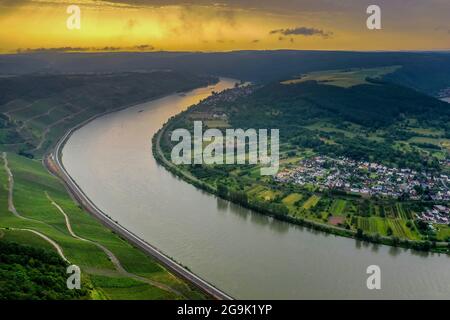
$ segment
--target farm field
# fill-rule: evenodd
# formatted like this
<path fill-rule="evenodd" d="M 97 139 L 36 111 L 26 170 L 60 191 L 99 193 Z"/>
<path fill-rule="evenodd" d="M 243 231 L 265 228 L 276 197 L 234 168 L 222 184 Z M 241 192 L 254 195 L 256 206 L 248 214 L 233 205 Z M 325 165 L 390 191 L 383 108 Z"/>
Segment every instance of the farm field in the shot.
<path fill-rule="evenodd" d="M 330 212 L 334 215 L 341 215 L 345 213 L 344 211 L 346 208 L 346 201 L 341 199 L 337 199 L 339 200 L 334 200 L 330 209 Z"/>
<path fill-rule="evenodd" d="M 293 193 L 289 195 L 282 200 L 283 203 L 288 206 L 294 206 L 294 204 L 302 199 L 303 197 L 301 194 L 297 193 Z"/>
<path fill-rule="evenodd" d="M 303 205 L 302 207 L 307 210 L 312 208 L 313 207 L 319 202 L 320 199 L 321 198 L 315 195 L 312 195 Z"/>
<path fill-rule="evenodd" d="M 390 66 L 388 67 L 382 67 L 378 68 L 364 69 L 332 70 L 328 71 L 312 72 L 305 75 L 297 79 L 287 80 L 280 83 L 287 85 L 291 84 L 295 84 L 307 81 L 317 81 L 318 83 L 337 86 L 346 88 L 357 85 L 364 84 L 369 84 L 366 80 L 368 78 L 380 78 L 385 75 L 391 73 L 395 72 L 400 66 Z"/>

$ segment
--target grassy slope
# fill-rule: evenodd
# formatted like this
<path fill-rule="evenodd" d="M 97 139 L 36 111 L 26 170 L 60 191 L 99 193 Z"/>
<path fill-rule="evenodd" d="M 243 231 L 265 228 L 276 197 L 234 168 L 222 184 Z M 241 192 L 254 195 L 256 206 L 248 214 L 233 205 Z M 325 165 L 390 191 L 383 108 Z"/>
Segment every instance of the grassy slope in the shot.
<path fill-rule="evenodd" d="M 205 85 L 213 79 L 193 75 L 160 71 L 149 73 L 128 73 L 109 75 L 52 75 L 12 77 L 0 80 L 0 151 L 8 151 L 9 166 L 14 176 L 14 203 L 17 210 L 25 219 L 18 218 L 8 211 L 8 182 L 2 159 L 0 159 L 0 229 L 0 238 L 54 250 L 54 247 L 40 237 L 28 231 L 13 230 L 12 228 L 32 229 L 40 232 L 50 238 L 62 247 L 64 254 L 71 262 L 80 266 L 85 280 L 92 287 L 91 296 L 95 299 L 175 299 L 183 298 L 204 299 L 204 295 L 170 273 L 155 261 L 106 228 L 77 206 L 69 196 L 61 182 L 46 171 L 40 162 L 15 154 L 21 152 L 30 157 L 40 158 L 69 128 L 100 113 L 176 91 L 182 91 Z M 118 271 L 105 252 L 95 244 L 77 239 L 70 235 L 63 214 L 52 204 L 47 195 L 63 208 L 69 218 L 73 231 L 76 235 L 102 245 L 112 252 L 126 271 L 170 287 L 173 291 L 168 291 L 128 277 Z"/>
<path fill-rule="evenodd" d="M 171 274 L 156 262 L 103 226 L 93 218 L 75 205 L 71 198 L 67 195 L 63 186 L 58 179 L 47 173 L 40 163 L 14 154 L 8 154 L 9 165 L 15 178 L 14 203 L 18 211 L 26 217 L 34 220 L 19 219 L 8 212 L 7 201 L 7 175 L 2 165 L 0 172 L 0 178 L 2 191 L 0 195 L 0 228 L 28 228 L 36 230 L 46 235 L 58 243 L 63 249 L 65 255 L 72 263 L 80 266 L 84 274 L 92 283 L 97 290 L 102 292 L 101 296 L 108 298 L 169 299 L 176 299 L 181 297 L 153 286 L 124 277 L 117 273 L 105 253 L 92 243 L 85 242 L 74 238 L 68 233 L 63 215 L 54 207 L 46 196 L 46 192 L 62 207 L 68 215 L 75 233 L 80 236 L 104 245 L 117 256 L 127 271 L 168 285 L 183 293 L 186 297 L 201 298 L 201 294 L 190 289 L 188 285 Z M 24 231 L 3 231 L 5 238 L 22 243 L 50 247 L 39 238 Z M 101 282 L 96 278 L 98 274 L 104 274 Z"/>
<path fill-rule="evenodd" d="M 134 104 L 177 91 L 186 91 L 206 84 L 213 79 L 192 75 L 173 72 L 157 71 L 150 73 L 135 73 L 79 75 L 46 75 L 36 76 L 30 75 L 0 79 L 0 144 L 4 144 L 3 148 L 13 152 L 19 152 L 39 158 L 71 127 L 98 114 L 128 105 Z M 4 125 L 4 120 L 8 120 L 8 125 Z"/>

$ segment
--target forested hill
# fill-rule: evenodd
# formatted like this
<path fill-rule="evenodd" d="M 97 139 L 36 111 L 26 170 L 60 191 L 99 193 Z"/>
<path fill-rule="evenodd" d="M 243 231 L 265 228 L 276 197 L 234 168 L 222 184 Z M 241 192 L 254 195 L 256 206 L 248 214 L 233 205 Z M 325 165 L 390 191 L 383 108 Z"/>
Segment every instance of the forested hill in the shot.
<path fill-rule="evenodd" d="M 216 78 L 172 71 L 154 71 L 152 72 L 136 72 L 93 74 L 36 74 L 12 76 L 0 78 L 0 150 L 10 151 L 29 157 L 40 157 L 47 152 L 62 135 L 70 128 L 96 115 L 122 107 L 146 101 L 161 96 L 205 86 L 217 80 Z"/>
<path fill-rule="evenodd" d="M 66 285 L 67 273 L 66 274 L 67 263 L 56 253 L 50 250 L 32 247 L 2 240 L 0 243 L 0 300 L 61 300 L 88 299 L 88 292 L 86 289 L 78 290 L 69 290 Z"/>
<path fill-rule="evenodd" d="M 321 81 L 303 81 L 303 78 L 278 82 L 258 87 L 250 94 L 240 98 L 231 103 L 226 102 L 217 106 L 227 114 L 229 125 L 235 128 L 279 128 L 282 149 L 290 154 L 306 149 L 333 157 L 344 156 L 359 160 L 375 161 L 386 165 L 413 168 L 418 170 L 449 170 L 445 165 L 450 153 L 450 104 L 406 87 L 378 80 L 358 77 L 358 72 L 363 73 L 368 71 L 362 69 L 357 72 L 345 71 L 341 73 L 335 71 L 330 72 L 328 81 L 324 72 L 317 76 Z M 345 78 L 343 75 L 347 72 L 354 78 Z M 361 84 L 352 85 L 353 82 L 361 81 Z"/>
<path fill-rule="evenodd" d="M 393 65 L 398 65 L 402 67 L 388 76 L 389 80 L 435 96 L 441 90 L 450 87 L 450 52 L 360 52 L 326 51 L 264 50 L 266 51 L 244 51 L 205 53 L 197 52 L 155 52 L 139 53 L 135 52 L 85 53 L 42 52 L 8 55 L 0 55 L 0 74 L 51 73 L 74 73 L 119 72 L 162 70 L 170 69 L 184 72 L 210 74 L 229 77 L 263 83 L 267 83 L 287 77 L 291 77 L 301 73 L 324 70 L 348 68 L 372 68 Z"/>
<path fill-rule="evenodd" d="M 236 115 L 233 119 L 237 123 L 244 125 L 250 122 L 257 127 L 263 127 L 269 124 L 283 126 L 287 125 L 304 124 L 323 118 L 333 118 L 339 121 L 347 121 L 372 128 L 385 127 L 408 117 L 413 117 L 421 121 L 434 122 L 438 121 L 444 126 L 450 122 L 450 105 L 444 102 L 411 89 L 394 84 L 372 81 L 374 84 L 363 84 L 345 88 L 332 85 L 320 84 L 315 81 L 308 81 L 303 83 L 289 84 L 273 83 L 263 87 L 241 102 L 244 107 Z"/>

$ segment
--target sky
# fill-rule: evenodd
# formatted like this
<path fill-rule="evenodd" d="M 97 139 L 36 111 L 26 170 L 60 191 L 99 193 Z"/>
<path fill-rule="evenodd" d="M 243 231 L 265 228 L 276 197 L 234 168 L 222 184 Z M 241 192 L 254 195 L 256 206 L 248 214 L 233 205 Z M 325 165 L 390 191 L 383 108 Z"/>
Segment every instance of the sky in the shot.
<path fill-rule="evenodd" d="M 36 0 L 0 0 L 0 53 L 44 51 L 213 51 L 289 49 L 310 50 L 450 50 L 450 0 L 241 0 Z M 381 10 L 381 30 L 369 30 L 366 25 L 368 5 L 377 4 Z M 66 12 L 69 5 L 77 5 L 80 9 L 80 29 L 68 29 L 67 20 L 71 15 Z"/>

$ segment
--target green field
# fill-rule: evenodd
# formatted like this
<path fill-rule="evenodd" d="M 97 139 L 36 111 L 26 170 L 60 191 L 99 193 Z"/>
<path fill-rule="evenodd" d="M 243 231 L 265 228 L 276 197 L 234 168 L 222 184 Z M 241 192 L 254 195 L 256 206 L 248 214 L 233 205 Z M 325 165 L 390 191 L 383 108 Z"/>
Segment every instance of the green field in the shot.
<path fill-rule="evenodd" d="M 330 209 L 330 212 L 334 215 L 341 215 L 345 213 L 344 211 L 346 208 L 346 201 L 341 199 L 337 199 L 335 200 L 334 200 Z"/>
<path fill-rule="evenodd" d="M 313 207 L 317 205 L 317 204 L 321 198 L 320 197 L 316 195 L 312 195 L 303 205 L 303 208 L 307 210 L 312 208 Z"/>
<path fill-rule="evenodd" d="M 293 193 L 289 195 L 282 200 L 283 203 L 288 206 L 292 206 L 298 201 L 302 199 L 304 197 L 300 194 L 296 193 Z"/>
<path fill-rule="evenodd" d="M 387 66 L 389 67 L 372 68 L 364 69 L 332 70 L 309 73 L 297 79 L 287 80 L 280 83 L 288 85 L 308 81 L 317 81 L 318 83 L 347 88 L 357 85 L 370 83 L 365 80 L 368 78 L 376 79 L 388 74 L 395 72 L 401 66 Z"/>
<path fill-rule="evenodd" d="M 360 228 L 365 232 L 369 233 L 374 234 L 386 235 L 387 229 L 386 224 L 384 220 L 376 217 L 372 217 L 368 218 L 359 217 L 358 220 L 358 228 Z"/>
<path fill-rule="evenodd" d="M 8 184 L 7 175 L 2 162 L 0 173 L 1 190 L 0 195 L 0 218 L 1 238 L 7 240 L 54 250 L 50 244 L 41 238 L 27 231 L 13 230 L 17 229 L 30 229 L 35 230 L 47 236 L 59 245 L 70 262 L 79 266 L 88 281 L 94 275 L 102 274 L 110 275 L 114 280 L 121 281 L 122 285 L 116 288 L 109 285 L 102 286 L 106 281 L 110 276 L 105 276 L 104 282 L 93 281 L 94 289 L 93 297 L 114 298 L 130 298 L 137 297 L 145 299 L 183 298 L 178 295 L 135 280 L 123 275 L 117 271 L 114 264 L 110 261 L 108 256 L 97 246 L 93 242 L 100 244 L 109 249 L 118 259 L 127 272 L 144 277 L 163 284 L 183 294 L 183 297 L 196 298 L 201 298 L 202 295 L 171 274 L 155 261 L 137 249 L 103 226 L 87 213 L 78 207 L 68 195 L 59 180 L 48 173 L 39 162 L 12 154 L 8 154 L 9 165 L 14 177 L 14 204 L 17 210 L 25 219 L 18 218 L 8 211 Z M 47 194 L 62 208 L 68 216 L 74 233 L 78 236 L 90 240 L 91 242 L 82 241 L 71 236 L 67 228 L 64 217 L 50 201 Z M 130 294 L 135 290 L 140 290 L 134 294 Z"/>
<path fill-rule="evenodd" d="M 92 275 L 91 280 L 94 286 L 97 287 L 102 288 L 102 294 L 110 299 L 117 300 L 145 300 L 149 299 L 154 300 L 173 300 L 179 298 L 174 294 L 167 292 L 156 287 L 151 286 L 133 279 L 120 277 L 110 277 L 98 275 Z"/>

